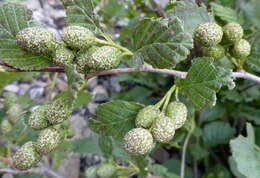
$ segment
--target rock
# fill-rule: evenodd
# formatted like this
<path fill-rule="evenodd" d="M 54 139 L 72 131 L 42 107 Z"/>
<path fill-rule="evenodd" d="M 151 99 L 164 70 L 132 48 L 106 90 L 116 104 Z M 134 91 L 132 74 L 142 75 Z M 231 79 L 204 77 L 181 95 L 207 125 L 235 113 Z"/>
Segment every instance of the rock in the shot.
<path fill-rule="evenodd" d="M 16 82 L 13 83 L 8 85 L 3 89 L 6 91 L 16 93 L 19 91 L 19 87 L 18 87 Z"/>
<path fill-rule="evenodd" d="M 41 98 L 42 97 L 44 92 L 44 88 L 36 86 L 34 86 L 34 87 L 30 89 L 29 93 L 32 100 L 36 100 Z"/>
<path fill-rule="evenodd" d="M 95 115 L 97 107 L 98 107 L 98 104 L 96 103 L 89 103 L 87 107 L 89 111 L 89 113 L 92 113 L 90 114 Z"/>
<path fill-rule="evenodd" d="M 89 79 L 86 86 L 86 89 L 92 91 L 98 84 L 98 78 L 96 77 L 92 77 L 94 78 Z"/>
<path fill-rule="evenodd" d="M 104 87 L 105 86 L 99 85 L 95 87 L 93 91 L 93 100 L 97 102 L 107 101 L 109 98 L 107 91 Z"/>

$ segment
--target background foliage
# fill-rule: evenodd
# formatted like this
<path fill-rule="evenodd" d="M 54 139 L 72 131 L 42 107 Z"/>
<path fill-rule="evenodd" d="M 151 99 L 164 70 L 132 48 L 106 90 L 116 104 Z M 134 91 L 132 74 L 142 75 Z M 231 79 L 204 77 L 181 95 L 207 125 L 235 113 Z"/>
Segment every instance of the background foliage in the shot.
<path fill-rule="evenodd" d="M 92 153 L 103 155 L 105 159 L 113 159 L 133 162 L 141 171 L 140 178 L 148 173 L 165 178 L 179 178 L 182 158 L 182 148 L 187 134 L 193 132 L 187 147 L 185 177 L 221 178 L 244 177 L 253 178 L 260 177 L 260 142 L 257 138 L 260 134 L 260 86 L 250 81 L 238 79 L 235 87 L 230 75 L 234 66 L 226 57 L 214 62 L 212 60 L 201 57 L 200 51 L 193 50 L 189 53 L 193 46 L 192 35 L 195 28 L 198 24 L 215 20 L 222 25 L 228 22 L 238 22 L 244 27 L 246 35 L 252 46 L 252 51 L 246 63 L 245 70 L 260 76 L 260 2 L 256 0 L 209 0 L 193 2 L 194 1 L 172 1 L 164 6 L 153 1 L 145 0 L 134 0 L 82 1 L 63 0 L 64 7 L 67 11 L 66 23 L 74 25 L 82 25 L 90 28 L 106 39 L 106 34 L 112 34 L 111 38 L 132 50 L 134 54 L 132 59 L 122 63 L 120 67 L 140 67 L 149 57 L 150 63 L 159 68 L 170 66 L 188 72 L 187 78 L 182 80 L 160 74 L 148 73 L 138 73 L 120 74 L 115 77 L 122 87 L 120 92 L 112 94 L 111 101 L 100 105 L 94 118 L 86 118 L 90 128 L 97 134 L 89 138 L 69 140 L 64 143 L 53 153 L 53 167 L 58 167 L 61 160 L 66 159 L 66 153 L 72 152 L 81 154 Z M 156 153 L 151 154 L 150 159 L 146 159 L 129 155 L 124 151 L 120 142 L 124 134 L 134 126 L 134 119 L 138 111 L 145 105 L 154 104 L 161 99 L 174 82 L 180 90 L 180 100 L 185 102 L 189 108 L 189 117 L 184 127 L 177 132 L 173 140 L 167 145 L 159 145 L 155 152 L 162 149 L 168 156 L 166 160 L 156 159 Z M 22 28 L 39 25 L 31 19 L 31 15 L 25 12 L 24 7 L 0 3 L 0 59 L 6 63 L 21 69 L 40 69 L 49 65 L 50 56 L 36 56 L 32 54 L 26 54 L 18 48 L 15 42 L 15 35 Z M 40 103 L 33 101 L 26 94 L 18 97 L 18 103 L 22 108 L 19 118 L 15 123 L 11 132 L 5 137 L 0 137 L 1 142 L 19 145 L 36 137 L 38 132 L 29 129 L 26 124 L 29 114 L 28 109 Z M 30 80 L 40 73 L 17 73 L 0 70 L 0 91 L 9 83 L 18 80 Z M 91 100 L 92 94 L 86 91 L 81 92 L 76 102 L 76 107 L 85 106 Z M 3 107 L 0 111 L 0 121 L 8 117 L 7 108 Z M 5 147 L 0 147 L 0 156 L 6 155 L 8 151 Z M 69 94 L 63 91 L 54 97 L 64 97 Z M 163 20 L 161 16 L 173 18 L 170 20 Z M 173 40 L 169 40 L 171 35 L 178 36 Z M 165 61 L 159 64 L 158 60 Z M 158 32 L 163 34 L 158 37 Z M 142 15 L 148 18 L 142 19 Z M 149 49 L 153 53 L 147 53 Z"/>

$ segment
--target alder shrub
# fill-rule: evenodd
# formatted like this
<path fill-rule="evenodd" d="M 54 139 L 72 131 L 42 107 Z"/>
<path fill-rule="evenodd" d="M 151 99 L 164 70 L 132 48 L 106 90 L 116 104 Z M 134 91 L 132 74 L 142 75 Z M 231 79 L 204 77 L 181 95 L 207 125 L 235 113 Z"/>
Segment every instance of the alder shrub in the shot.
<path fill-rule="evenodd" d="M 11 81 L 20 79 L 32 72 L 64 72 L 67 77 L 68 90 L 45 102 L 36 103 L 30 100 L 27 95 L 21 96 L 12 93 L 4 94 L 4 104 L 1 110 L 0 173 L 47 175 L 49 169 L 43 169 L 45 157 L 52 158 L 52 169 L 58 168 L 62 160 L 72 153 L 97 153 L 104 156 L 100 164 L 89 167 L 82 173 L 82 177 L 95 178 L 149 177 L 153 175 L 164 178 L 186 177 L 251 178 L 260 177 L 260 153 L 259 142 L 256 138 L 259 133 L 260 115 L 259 109 L 260 81 L 258 75 L 260 71 L 260 22 L 254 13 L 258 13 L 257 7 L 253 2 L 243 1 L 237 6 L 233 0 L 226 1 L 221 4 L 205 2 L 193 3 L 189 1 L 170 1 L 163 7 L 153 1 L 142 2 L 132 1 L 123 1 L 61 0 L 66 11 L 66 26 L 61 34 L 61 39 L 57 40 L 54 34 L 32 19 L 32 12 L 21 3 L 4 2 L 0 3 L 0 54 L 1 64 L 2 88 Z M 135 83 L 135 88 L 128 89 L 112 96 L 111 101 L 99 105 L 95 117 L 86 119 L 90 128 L 96 135 L 90 138 L 72 140 L 73 134 L 67 121 L 74 109 L 89 102 L 92 94 L 84 91 L 87 80 L 92 77 L 105 74 L 117 74 L 118 80 L 122 76 Z M 159 159 L 162 153 L 168 158 Z M 119 35 L 113 35 L 112 31 Z"/>

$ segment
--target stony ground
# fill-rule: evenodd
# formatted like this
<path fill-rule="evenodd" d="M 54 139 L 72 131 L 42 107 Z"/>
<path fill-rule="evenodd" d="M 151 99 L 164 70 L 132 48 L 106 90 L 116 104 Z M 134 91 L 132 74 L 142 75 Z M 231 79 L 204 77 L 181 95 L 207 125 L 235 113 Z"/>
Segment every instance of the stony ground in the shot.
<path fill-rule="evenodd" d="M 91 136 L 91 132 L 87 125 L 85 118 L 88 118 L 94 115 L 98 104 L 105 102 L 110 98 L 111 94 L 120 90 L 120 86 L 116 80 L 114 76 L 103 76 L 101 77 L 95 77 L 89 80 L 87 85 L 85 89 L 87 91 L 93 92 L 93 96 L 92 101 L 88 104 L 76 110 L 73 114 L 70 119 L 71 128 L 74 130 L 74 138 L 78 138 Z M 28 0 L 24 3 L 33 11 L 33 17 L 38 21 L 42 23 L 46 28 L 55 33 L 58 40 L 62 31 L 65 25 L 64 21 L 65 13 L 59 0 Z M 46 100 L 46 97 L 52 97 L 47 95 L 49 88 L 48 82 L 47 81 L 48 77 L 53 77 L 53 74 L 50 75 L 45 73 L 43 73 L 33 78 L 35 79 L 26 82 L 18 81 L 11 83 L 4 88 L 4 93 L 13 92 L 19 95 L 23 95 L 28 92 L 31 98 L 31 99 L 35 101 L 39 101 Z M 62 165 L 57 171 L 59 173 L 63 175 L 68 178 L 75 178 L 79 177 L 80 171 L 85 169 L 87 167 L 96 164 L 100 162 L 100 156 L 91 154 L 83 155 L 72 154 Z M 59 74 L 54 88 L 52 90 L 52 96 L 66 89 L 65 75 Z"/>

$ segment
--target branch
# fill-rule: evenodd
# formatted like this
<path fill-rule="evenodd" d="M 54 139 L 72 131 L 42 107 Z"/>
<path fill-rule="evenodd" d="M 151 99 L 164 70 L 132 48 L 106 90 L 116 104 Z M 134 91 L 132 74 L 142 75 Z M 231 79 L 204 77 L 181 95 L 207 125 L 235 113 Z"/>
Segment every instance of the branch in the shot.
<path fill-rule="evenodd" d="M 190 138 L 192 134 L 192 131 L 190 131 L 187 135 L 184 142 L 182 153 L 181 167 L 180 172 L 180 178 L 185 178 L 185 170 L 186 154 L 188 145 Z"/>
<path fill-rule="evenodd" d="M 141 72 L 147 72 L 158 73 L 175 76 L 183 79 L 186 77 L 187 73 L 187 72 L 180 71 L 167 69 L 159 69 L 148 66 L 145 65 L 144 67 L 140 69 L 132 68 L 122 68 L 107 70 L 102 71 L 92 72 L 86 74 L 86 79 L 89 79 L 96 76 L 109 75 L 111 75 L 121 73 Z M 4 63 L 0 62 L 0 66 L 4 66 L 7 67 L 13 70 L 10 72 L 64 72 L 64 68 L 60 67 L 49 67 L 38 70 L 23 70 L 15 68 L 14 67 Z M 233 78 L 241 78 L 253 81 L 259 84 L 260 84 L 260 77 L 257 76 L 253 74 L 251 74 L 243 70 L 239 70 L 238 72 L 233 72 L 232 75 Z"/>

